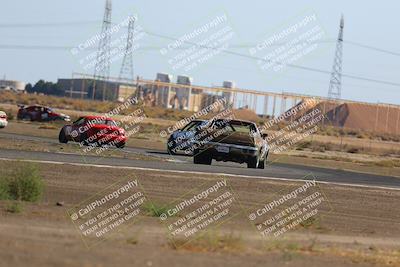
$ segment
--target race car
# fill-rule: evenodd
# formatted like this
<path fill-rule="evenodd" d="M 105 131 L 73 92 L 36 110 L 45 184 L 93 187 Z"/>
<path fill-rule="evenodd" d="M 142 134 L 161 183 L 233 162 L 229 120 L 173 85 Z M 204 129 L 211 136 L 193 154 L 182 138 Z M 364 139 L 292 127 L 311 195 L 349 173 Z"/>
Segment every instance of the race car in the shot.
<path fill-rule="evenodd" d="M 189 151 L 193 144 L 193 138 L 198 131 L 209 122 L 206 120 L 193 120 L 186 125 L 181 129 L 174 131 L 170 136 L 167 143 L 167 150 L 169 154 L 174 155 L 179 152 L 183 152 L 188 155 L 193 154 L 193 151 Z"/>
<path fill-rule="evenodd" d="M 37 105 L 29 106 L 19 105 L 19 109 L 18 111 L 17 118 L 21 120 L 40 121 L 52 121 L 57 120 L 70 121 L 70 116 L 61 113 L 57 113 L 52 109 L 48 107 Z"/>
<path fill-rule="evenodd" d="M 78 119 L 70 125 L 66 125 L 60 130 L 59 137 L 59 143 L 66 143 L 69 141 L 73 141 L 81 143 L 83 145 L 97 145 L 101 146 L 106 145 L 115 146 L 118 148 L 123 148 L 127 140 L 124 129 L 119 127 L 115 121 L 110 118 L 106 118 L 102 116 L 83 116 Z"/>
<path fill-rule="evenodd" d="M 0 111 L 0 128 L 3 128 L 7 126 L 8 124 L 7 118 L 7 114 L 3 111 Z"/>
<path fill-rule="evenodd" d="M 240 163 L 247 163 L 247 168 L 257 168 L 264 169 L 266 164 L 267 159 L 269 152 L 269 147 L 267 143 L 267 134 L 261 134 L 255 123 L 241 120 L 231 120 L 219 119 L 214 121 L 207 127 L 203 128 L 200 132 L 195 135 L 199 137 L 194 144 L 194 155 L 193 159 L 195 164 L 202 164 L 211 165 L 213 159 L 220 161 L 230 161 Z"/>

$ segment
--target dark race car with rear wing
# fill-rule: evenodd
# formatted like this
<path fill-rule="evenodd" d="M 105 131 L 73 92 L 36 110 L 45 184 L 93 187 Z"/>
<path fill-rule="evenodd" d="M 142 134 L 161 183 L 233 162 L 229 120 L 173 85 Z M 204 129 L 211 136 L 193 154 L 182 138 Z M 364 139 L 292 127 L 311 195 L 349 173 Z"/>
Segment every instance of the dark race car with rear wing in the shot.
<path fill-rule="evenodd" d="M 247 168 L 257 168 L 264 169 L 265 167 L 269 151 L 269 148 L 266 140 L 267 134 L 261 134 L 255 123 L 241 120 L 229 120 L 219 119 L 214 121 L 207 127 L 196 133 L 197 139 L 194 143 L 194 164 L 205 164 L 210 165 L 213 159 L 220 161 L 230 161 L 240 163 L 247 163 Z"/>

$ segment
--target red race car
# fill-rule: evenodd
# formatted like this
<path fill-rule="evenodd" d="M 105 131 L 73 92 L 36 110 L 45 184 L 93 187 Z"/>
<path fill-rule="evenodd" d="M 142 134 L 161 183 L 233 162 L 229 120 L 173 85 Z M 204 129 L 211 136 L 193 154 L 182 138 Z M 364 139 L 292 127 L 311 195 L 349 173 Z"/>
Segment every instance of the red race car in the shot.
<path fill-rule="evenodd" d="M 52 121 L 57 120 L 70 121 L 70 116 L 61 113 L 57 113 L 52 110 L 51 108 L 37 105 L 29 106 L 19 105 L 19 109 L 18 111 L 17 118 L 21 120 L 26 119 L 32 121 Z"/>
<path fill-rule="evenodd" d="M 91 145 L 93 144 L 101 146 L 104 145 L 112 145 L 120 148 L 124 147 L 127 139 L 124 129 L 119 127 L 115 121 L 109 118 L 102 116 L 82 116 L 71 125 L 65 125 L 61 130 L 59 134 L 59 143 L 66 143 L 69 141 L 73 141 L 81 143 L 81 145 Z"/>

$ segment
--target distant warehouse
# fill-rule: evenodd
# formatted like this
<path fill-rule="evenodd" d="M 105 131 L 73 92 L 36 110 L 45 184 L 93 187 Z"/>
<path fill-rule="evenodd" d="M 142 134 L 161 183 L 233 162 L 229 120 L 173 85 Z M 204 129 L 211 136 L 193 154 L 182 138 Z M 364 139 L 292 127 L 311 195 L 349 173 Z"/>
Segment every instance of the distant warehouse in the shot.
<path fill-rule="evenodd" d="M 136 87 L 132 84 L 117 81 L 107 80 L 100 80 L 91 78 L 87 78 L 65 78 L 58 79 L 57 84 L 60 89 L 64 90 L 65 96 L 73 98 L 88 99 L 102 100 L 117 101 L 125 101 L 129 96 L 134 95 L 136 91 Z"/>
<path fill-rule="evenodd" d="M 193 78 L 187 76 L 177 75 L 175 84 L 173 81 L 173 75 L 165 73 L 157 73 L 155 80 L 148 80 L 138 79 L 134 81 L 115 78 L 101 79 L 94 79 L 93 76 L 82 74 L 73 74 L 73 79 L 58 79 L 57 86 L 63 90 L 66 97 L 85 99 L 89 99 L 115 101 L 124 101 L 131 96 L 137 96 L 145 106 L 153 106 L 183 110 L 194 111 L 196 112 L 208 106 L 222 98 L 226 99 L 226 107 L 233 107 L 234 97 L 232 91 L 235 87 L 235 83 L 231 81 L 224 81 L 222 87 L 202 87 L 193 85 Z"/>
<path fill-rule="evenodd" d="M 22 92 L 25 90 L 25 86 L 26 86 L 25 82 L 11 80 L 7 80 L 3 79 L 4 80 L 0 80 L 0 90 L 9 90 L 17 92 Z"/>

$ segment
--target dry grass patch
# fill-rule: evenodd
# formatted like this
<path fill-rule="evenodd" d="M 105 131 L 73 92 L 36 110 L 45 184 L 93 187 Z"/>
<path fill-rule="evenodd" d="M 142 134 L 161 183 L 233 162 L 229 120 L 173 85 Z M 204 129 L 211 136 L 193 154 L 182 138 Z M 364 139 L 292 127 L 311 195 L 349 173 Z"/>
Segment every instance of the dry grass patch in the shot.
<path fill-rule="evenodd" d="M 185 250 L 195 252 L 222 252 L 220 251 L 229 252 L 235 252 L 243 250 L 244 246 L 243 241 L 240 235 L 232 233 L 226 234 L 221 234 L 216 231 L 209 231 L 192 239 L 184 239 L 170 238 L 168 241 L 168 245 L 172 248 L 176 250 Z"/>

